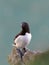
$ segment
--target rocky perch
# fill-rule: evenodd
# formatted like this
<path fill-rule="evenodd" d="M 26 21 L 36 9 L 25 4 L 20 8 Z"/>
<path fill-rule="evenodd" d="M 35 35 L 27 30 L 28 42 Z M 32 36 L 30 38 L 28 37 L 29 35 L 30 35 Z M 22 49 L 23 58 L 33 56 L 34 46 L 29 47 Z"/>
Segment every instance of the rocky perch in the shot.
<path fill-rule="evenodd" d="M 9 56 L 8 57 L 8 61 L 10 64 L 11 65 L 29 65 L 33 63 L 31 62 L 34 62 L 36 56 L 41 54 L 41 52 L 37 51 L 33 51 L 33 52 L 28 49 L 25 50 L 27 50 L 22 58 L 22 60 L 18 51 L 18 49 L 17 51 L 15 47 L 14 46 Z"/>

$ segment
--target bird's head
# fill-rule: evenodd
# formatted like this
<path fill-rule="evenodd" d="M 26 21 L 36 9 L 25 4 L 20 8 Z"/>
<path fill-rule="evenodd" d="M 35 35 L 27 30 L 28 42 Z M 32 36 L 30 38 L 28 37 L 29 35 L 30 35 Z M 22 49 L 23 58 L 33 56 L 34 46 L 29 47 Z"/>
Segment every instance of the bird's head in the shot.
<path fill-rule="evenodd" d="M 23 22 L 21 23 L 22 31 L 25 31 L 23 32 L 27 33 L 25 32 L 30 33 L 29 24 L 27 22 Z"/>

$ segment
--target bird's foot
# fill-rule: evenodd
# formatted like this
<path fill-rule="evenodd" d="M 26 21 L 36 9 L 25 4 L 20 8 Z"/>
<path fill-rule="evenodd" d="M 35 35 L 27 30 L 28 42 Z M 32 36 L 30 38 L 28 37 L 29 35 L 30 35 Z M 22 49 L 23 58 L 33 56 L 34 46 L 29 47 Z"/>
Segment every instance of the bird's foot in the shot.
<path fill-rule="evenodd" d="M 25 49 L 27 48 L 19 49 L 18 48 L 16 49 L 20 55 L 22 61 L 22 58 L 27 50 Z"/>
<path fill-rule="evenodd" d="M 23 54 L 27 51 L 26 48 L 23 48 L 22 50 Z"/>
<path fill-rule="evenodd" d="M 20 53 L 21 61 L 22 59 L 23 54 L 24 55 L 20 49 L 15 49 L 18 50 L 19 55 Z"/>

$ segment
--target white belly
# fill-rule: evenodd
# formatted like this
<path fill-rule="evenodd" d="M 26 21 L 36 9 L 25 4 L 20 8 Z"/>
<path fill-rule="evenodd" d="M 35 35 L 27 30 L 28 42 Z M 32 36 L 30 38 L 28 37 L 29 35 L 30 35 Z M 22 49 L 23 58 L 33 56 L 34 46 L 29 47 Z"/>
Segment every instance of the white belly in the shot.
<path fill-rule="evenodd" d="M 13 46 L 16 46 L 18 48 L 24 48 L 25 47 L 30 43 L 31 39 L 31 34 L 30 33 L 26 33 L 23 37 L 23 35 L 21 35 L 14 40 L 15 41 L 13 42 L 17 44 Z"/>

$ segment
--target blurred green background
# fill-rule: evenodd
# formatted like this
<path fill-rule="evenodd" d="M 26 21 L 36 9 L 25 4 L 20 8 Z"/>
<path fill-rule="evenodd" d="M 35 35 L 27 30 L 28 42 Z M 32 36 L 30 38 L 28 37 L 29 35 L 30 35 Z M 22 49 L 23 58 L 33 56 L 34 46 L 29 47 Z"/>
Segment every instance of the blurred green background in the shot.
<path fill-rule="evenodd" d="M 47 51 L 45 50 L 49 49 L 49 0 L 0 0 L 0 65 L 8 65 L 7 58 L 7 57 L 11 50 L 13 42 L 13 40 L 15 36 L 21 29 L 20 25 L 21 23 L 21 22 L 25 21 L 29 23 L 30 24 L 31 34 L 32 32 L 32 37 L 31 44 L 27 47 L 30 48 L 32 50 L 36 50 Z"/>

